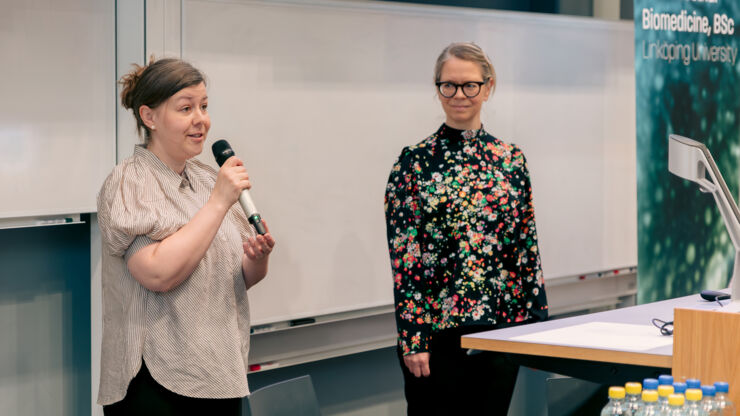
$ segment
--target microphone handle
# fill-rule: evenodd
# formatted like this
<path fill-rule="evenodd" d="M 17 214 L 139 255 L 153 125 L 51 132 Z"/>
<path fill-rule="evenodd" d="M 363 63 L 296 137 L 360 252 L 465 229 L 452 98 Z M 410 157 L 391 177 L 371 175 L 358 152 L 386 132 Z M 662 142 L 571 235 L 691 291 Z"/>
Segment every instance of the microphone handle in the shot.
<path fill-rule="evenodd" d="M 241 192 L 239 199 L 239 202 L 244 211 L 245 212 L 249 222 L 254 226 L 256 230 L 259 235 L 263 235 L 267 232 L 261 218 L 260 214 L 258 213 L 249 193 L 246 189 Z"/>

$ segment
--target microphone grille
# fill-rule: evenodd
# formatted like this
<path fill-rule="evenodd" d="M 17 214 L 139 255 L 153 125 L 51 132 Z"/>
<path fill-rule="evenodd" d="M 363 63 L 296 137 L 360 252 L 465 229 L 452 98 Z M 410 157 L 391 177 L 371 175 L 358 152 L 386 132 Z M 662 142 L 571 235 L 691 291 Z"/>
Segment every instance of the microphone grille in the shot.
<path fill-rule="evenodd" d="M 234 155 L 234 153 L 229 143 L 224 139 L 220 139 L 215 142 L 212 146 L 212 150 L 215 158 L 219 166 L 222 166 L 225 161 L 229 158 Z"/>

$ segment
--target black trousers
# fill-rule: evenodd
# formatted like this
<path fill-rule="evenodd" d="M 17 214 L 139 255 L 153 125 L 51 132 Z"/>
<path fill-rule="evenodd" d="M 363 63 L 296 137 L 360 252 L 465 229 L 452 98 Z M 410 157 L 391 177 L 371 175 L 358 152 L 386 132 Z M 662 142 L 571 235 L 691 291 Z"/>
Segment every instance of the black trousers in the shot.
<path fill-rule="evenodd" d="M 226 415 L 241 416 L 242 398 L 224 399 L 205 399 L 188 397 L 177 394 L 166 389 L 154 380 L 143 362 L 142 367 L 136 377 L 130 382 L 126 395 L 123 400 L 110 405 L 104 406 L 104 415 L 109 416 L 164 416 L 187 415 Z"/>
<path fill-rule="evenodd" d="M 460 337 L 464 334 L 489 330 L 491 327 L 465 327 L 452 329 L 433 334 L 431 342 L 430 369 L 430 377 L 415 377 L 404 364 L 401 350 L 397 350 L 404 377 L 404 387 L 409 416 L 424 415 L 507 415 L 518 372 L 518 365 L 513 363 L 506 354 L 486 352 L 478 352 L 468 355 L 468 350 L 460 347 Z"/>

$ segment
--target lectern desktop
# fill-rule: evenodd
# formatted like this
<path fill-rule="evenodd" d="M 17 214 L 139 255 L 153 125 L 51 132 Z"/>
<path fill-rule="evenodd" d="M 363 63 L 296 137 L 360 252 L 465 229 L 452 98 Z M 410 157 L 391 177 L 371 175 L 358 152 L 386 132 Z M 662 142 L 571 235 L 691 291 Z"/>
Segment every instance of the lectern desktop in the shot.
<path fill-rule="evenodd" d="M 740 314 L 722 312 L 723 308 L 716 302 L 704 301 L 697 294 L 688 296 L 619 309 L 466 335 L 462 337 L 462 347 L 483 350 L 509 353 L 514 360 L 522 365 L 603 384 L 619 385 L 629 381 L 642 381 L 643 378 L 672 373 L 676 379 L 699 378 L 704 385 L 717 381 L 730 382 L 730 396 L 734 403 L 740 403 Z M 674 336 L 664 336 L 650 322 L 652 318 L 674 322 Z M 613 336 L 598 336 L 609 331 Z M 623 338 L 615 343 L 614 338 Z"/>

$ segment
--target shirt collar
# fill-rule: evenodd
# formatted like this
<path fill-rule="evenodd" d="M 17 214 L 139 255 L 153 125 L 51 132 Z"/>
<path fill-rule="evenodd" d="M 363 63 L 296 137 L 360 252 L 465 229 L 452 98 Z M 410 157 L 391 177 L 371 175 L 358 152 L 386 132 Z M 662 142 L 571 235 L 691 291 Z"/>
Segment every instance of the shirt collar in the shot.
<path fill-rule="evenodd" d="M 182 174 L 179 174 L 173 170 L 163 162 L 152 152 L 148 150 L 144 144 L 136 144 L 134 151 L 134 157 L 155 170 L 166 182 L 174 187 L 188 187 L 193 189 L 188 173 L 190 161 L 186 161 L 184 169 Z"/>
<path fill-rule="evenodd" d="M 463 142 L 469 142 L 487 134 L 484 129 L 482 124 L 480 129 L 472 130 L 462 130 L 456 129 L 451 127 L 446 124 L 442 124 L 437 133 L 440 138 L 452 143 Z"/>

